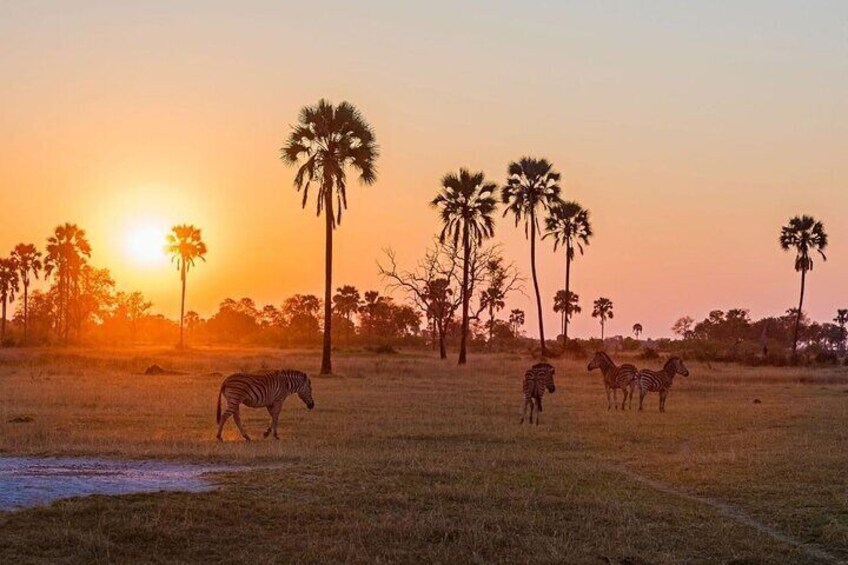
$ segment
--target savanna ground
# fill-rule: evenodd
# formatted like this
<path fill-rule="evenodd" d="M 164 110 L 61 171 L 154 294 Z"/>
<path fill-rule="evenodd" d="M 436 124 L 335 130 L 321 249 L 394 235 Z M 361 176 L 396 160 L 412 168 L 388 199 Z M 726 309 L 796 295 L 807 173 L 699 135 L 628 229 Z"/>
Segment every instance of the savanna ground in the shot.
<path fill-rule="evenodd" d="M 599 373 L 586 373 L 586 361 L 557 361 L 557 393 L 547 396 L 540 426 L 518 426 L 521 408 L 520 377 L 532 360 L 519 354 L 474 355 L 465 369 L 421 351 L 382 356 L 339 352 L 334 377 L 312 377 L 317 408 L 309 413 L 297 398 L 287 399 L 281 421 L 281 441 L 261 440 L 268 414 L 259 410 L 242 410 L 255 442 L 242 442 L 229 421 L 224 444 L 215 441 L 214 409 L 222 373 L 286 366 L 316 371 L 320 360 L 313 352 L 203 349 L 184 352 L 169 350 L 6 350 L 0 366 L 0 454 L 71 455 L 211 461 L 247 466 L 247 470 L 214 475 L 221 489 L 203 494 L 170 493 L 80 498 L 0 515 L 0 563 L 181 562 L 349 562 L 804 563 L 848 560 L 848 373 L 845 369 L 767 368 L 689 364 L 690 378 L 677 377 L 665 415 L 657 412 L 657 397 L 651 394 L 645 411 L 608 412 Z M 150 376 L 138 374 L 153 362 L 187 374 Z"/>

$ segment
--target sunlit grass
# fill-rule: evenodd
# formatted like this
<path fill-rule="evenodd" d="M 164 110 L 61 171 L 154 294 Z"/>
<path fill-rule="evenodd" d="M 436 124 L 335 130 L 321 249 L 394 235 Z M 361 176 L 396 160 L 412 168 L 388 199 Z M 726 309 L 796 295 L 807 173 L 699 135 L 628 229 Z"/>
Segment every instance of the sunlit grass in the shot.
<path fill-rule="evenodd" d="M 521 409 L 520 377 L 530 360 L 519 355 L 473 356 L 465 369 L 434 358 L 428 352 L 381 356 L 342 353 L 335 359 L 335 376 L 314 378 L 316 409 L 309 413 L 295 397 L 287 400 L 281 421 L 281 441 L 241 442 L 231 422 L 226 429 L 226 444 L 215 443 L 214 410 L 222 374 L 284 365 L 315 372 L 320 360 L 316 353 L 224 349 L 178 352 L 171 350 L 5 352 L 0 374 L 0 453 L 76 454 L 216 461 L 262 467 L 250 472 L 221 476 L 222 490 L 208 494 L 168 494 L 82 499 L 0 516 L 0 555 L 57 558 L 56 547 L 73 547 L 70 561 L 223 559 L 232 550 L 236 559 L 262 561 L 487 561 L 668 562 L 746 559 L 752 562 L 808 562 L 811 556 L 690 500 L 657 491 L 627 476 L 632 471 L 682 491 L 733 504 L 764 524 L 848 557 L 848 385 L 834 384 L 845 370 L 782 369 L 690 364 L 691 378 L 677 378 L 664 415 L 657 412 L 657 396 L 649 396 L 645 411 L 608 412 L 599 375 L 586 373 L 585 361 L 557 361 L 557 393 L 547 397 L 540 427 L 518 426 Z M 265 410 L 245 410 L 247 428 L 257 440 L 268 422 Z M 156 377 L 139 374 L 152 362 L 187 374 Z M 17 417 L 31 417 L 30 423 L 7 423 Z"/>

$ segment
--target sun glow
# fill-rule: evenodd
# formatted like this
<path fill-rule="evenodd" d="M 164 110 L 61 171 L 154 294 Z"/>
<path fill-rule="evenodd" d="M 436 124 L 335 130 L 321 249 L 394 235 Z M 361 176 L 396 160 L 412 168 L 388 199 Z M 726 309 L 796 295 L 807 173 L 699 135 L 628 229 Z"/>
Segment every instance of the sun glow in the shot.
<path fill-rule="evenodd" d="M 165 251 L 167 229 L 162 226 L 150 223 L 133 226 L 126 234 L 124 247 L 127 254 L 135 263 L 145 266 L 150 266 L 164 263 L 167 259 Z"/>

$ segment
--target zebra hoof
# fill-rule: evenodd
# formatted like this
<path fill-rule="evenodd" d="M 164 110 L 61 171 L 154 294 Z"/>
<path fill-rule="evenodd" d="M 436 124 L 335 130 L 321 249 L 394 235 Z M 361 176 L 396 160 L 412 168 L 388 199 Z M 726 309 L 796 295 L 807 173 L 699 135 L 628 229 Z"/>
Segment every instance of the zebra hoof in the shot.
<path fill-rule="evenodd" d="M 223 443 L 223 438 L 220 436 L 216 436 L 216 440 L 219 442 Z"/>
<path fill-rule="evenodd" d="M 270 434 L 271 433 L 270 430 L 267 431 L 263 433 L 263 438 L 267 438 Z"/>
<path fill-rule="evenodd" d="M 251 440 L 252 439 L 248 436 L 243 436 L 245 441 L 250 442 Z"/>

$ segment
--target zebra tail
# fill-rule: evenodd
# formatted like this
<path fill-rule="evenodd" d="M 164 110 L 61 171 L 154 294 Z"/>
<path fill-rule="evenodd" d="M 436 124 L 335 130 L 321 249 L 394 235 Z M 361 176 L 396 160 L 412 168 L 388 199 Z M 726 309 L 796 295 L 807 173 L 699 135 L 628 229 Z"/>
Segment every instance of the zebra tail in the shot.
<path fill-rule="evenodd" d="M 222 385 L 219 391 L 218 399 L 217 403 L 216 422 L 216 424 L 220 424 L 221 416 L 221 398 L 224 386 Z"/>

